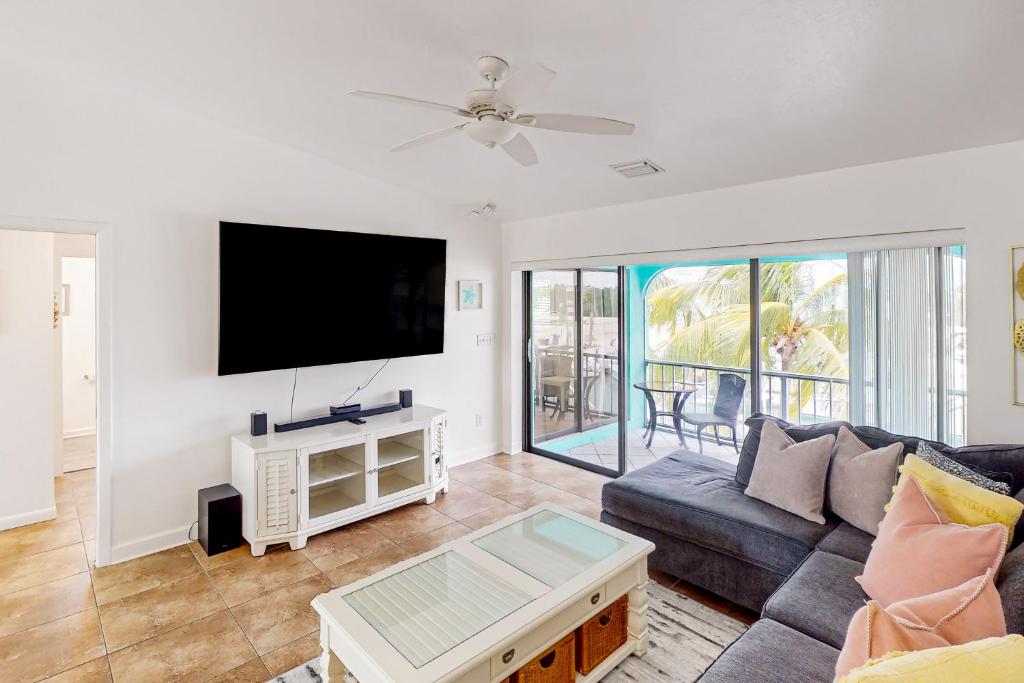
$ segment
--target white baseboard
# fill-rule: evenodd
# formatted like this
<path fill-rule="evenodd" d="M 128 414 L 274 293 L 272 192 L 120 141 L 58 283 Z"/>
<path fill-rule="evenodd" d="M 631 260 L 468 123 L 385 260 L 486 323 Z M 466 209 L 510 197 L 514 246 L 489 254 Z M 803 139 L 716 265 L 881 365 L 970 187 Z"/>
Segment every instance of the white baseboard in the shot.
<path fill-rule="evenodd" d="M 449 456 L 448 466 L 451 468 L 485 458 L 501 451 L 500 445 L 496 443 L 492 443 L 467 449 L 453 454 Z"/>
<path fill-rule="evenodd" d="M 0 519 L 0 531 L 14 528 L 44 521 L 55 519 L 57 515 L 57 511 L 55 505 L 51 507 L 5 517 Z"/>
<path fill-rule="evenodd" d="M 88 427 L 86 428 L 82 428 L 63 431 L 63 438 L 67 439 L 80 437 L 83 436 L 95 435 L 96 431 L 95 427 Z"/>
<path fill-rule="evenodd" d="M 134 541 L 113 546 L 111 550 L 111 564 L 115 564 L 178 546 L 188 542 L 188 535 L 191 525 L 185 527 L 169 530 L 138 539 Z"/>

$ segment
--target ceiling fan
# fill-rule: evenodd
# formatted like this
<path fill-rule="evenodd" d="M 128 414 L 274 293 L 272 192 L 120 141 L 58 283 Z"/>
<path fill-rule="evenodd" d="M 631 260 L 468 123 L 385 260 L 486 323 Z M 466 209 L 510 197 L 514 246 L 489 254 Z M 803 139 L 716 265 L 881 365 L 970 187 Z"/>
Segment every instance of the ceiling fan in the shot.
<path fill-rule="evenodd" d="M 463 123 L 424 134 L 391 148 L 392 152 L 402 151 L 464 131 L 474 140 L 489 148 L 500 145 L 505 152 L 521 165 L 528 166 L 537 164 L 537 155 L 532 145 L 516 127 L 535 128 L 576 133 L 611 135 L 631 135 L 635 128 L 634 124 L 607 118 L 569 114 L 533 113 L 521 113 L 521 107 L 543 94 L 557 73 L 537 62 L 517 68 L 509 77 L 509 64 L 501 58 L 486 55 L 478 60 L 478 73 L 488 82 L 489 88 L 470 91 L 466 97 L 465 108 L 391 94 L 358 90 L 350 91 L 350 95 L 448 112 L 471 120 Z"/>

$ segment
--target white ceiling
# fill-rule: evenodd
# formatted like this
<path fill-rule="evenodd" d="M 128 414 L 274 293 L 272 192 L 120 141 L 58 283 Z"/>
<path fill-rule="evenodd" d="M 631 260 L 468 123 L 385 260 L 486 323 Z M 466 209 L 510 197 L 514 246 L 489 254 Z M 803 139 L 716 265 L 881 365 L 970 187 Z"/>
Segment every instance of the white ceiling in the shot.
<path fill-rule="evenodd" d="M 343 166 L 461 205 L 494 201 L 505 220 L 671 195 L 1024 138 L 1024 3 L 1019 0 L 709 0 L 407 1 L 389 0 L 239 0 L 42 2 L 26 0 L 0 6 L 0 39 L 24 56 L 58 60 L 89 76 L 330 159 Z M 636 122 L 638 131 L 629 138 L 584 136 L 537 130 L 526 131 L 541 157 L 540 166 L 524 168 L 462 136 L 396 154 L 387 149 L 415 135 L 462 121 L 445 113 L 401 107 L 345 96 L 349 89 L 379 90 L 461 105 L 466 92 L 482 85 L 474 69 L 477 56 L 496 53 L 514 64 L 539 60 L 559 73 L 548 93 L 530 107 L 534 111 L 594 114 Z M 669 171 L 662 176 L 626 180 L 606 166 L 647 156 Z"/>

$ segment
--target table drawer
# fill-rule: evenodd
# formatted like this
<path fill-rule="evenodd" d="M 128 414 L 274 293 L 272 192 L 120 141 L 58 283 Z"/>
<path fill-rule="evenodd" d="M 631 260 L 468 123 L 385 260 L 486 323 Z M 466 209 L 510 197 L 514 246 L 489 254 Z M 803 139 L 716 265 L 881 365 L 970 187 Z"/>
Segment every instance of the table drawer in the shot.
<path fill-rule="evenodd" d="M 607 598 L 606 585 L 602 584 L 574 603 L 554 614 L 548 619 L 521 636 L 511 641 L 496 654 L 491 657 L 491 679 L 516 671 L 530 657 L 546 646 L 551 646 L 558 638 L 571 631 L 588 617 L 602 608 Z"/>

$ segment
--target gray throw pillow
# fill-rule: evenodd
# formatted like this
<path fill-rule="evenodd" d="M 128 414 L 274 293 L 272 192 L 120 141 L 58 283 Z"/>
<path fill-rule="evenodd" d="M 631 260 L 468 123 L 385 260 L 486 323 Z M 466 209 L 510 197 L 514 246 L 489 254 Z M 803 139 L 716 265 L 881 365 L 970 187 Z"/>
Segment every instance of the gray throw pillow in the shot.
<path fill-rule="evenodd" d="M 879 524 L 884 516 L 884 508 L 891 498 L 903 450 L 903 443 L 896 442 L 879 449 L 872 449 L 861 441 L 847 427 L 841 427 L 837 436 L 833 452 L 828 487 L 828 505 L 832 512 L 855 527 L 872 535 L 877 535 Z"/>
<path fill-rule="evenodd" d="M 831 434 L 798 443 L 772 422 L 766 421 L 762 427 L 760 441 L 749 484 L 744 493 L 818 524 L 825 524 L 823 511 L 825 492 L 825 483 L 835 437 Z"/>
<path fill-rule="evenodd" d="M 918 445 L 916 452 L 917 457 L 936 468 L 963 480 L 999 494 L 1009 496 L 1011 495 L 1011 486 L 1007 483 L 996 481 L 940 453 L 922 440 Z"/>

